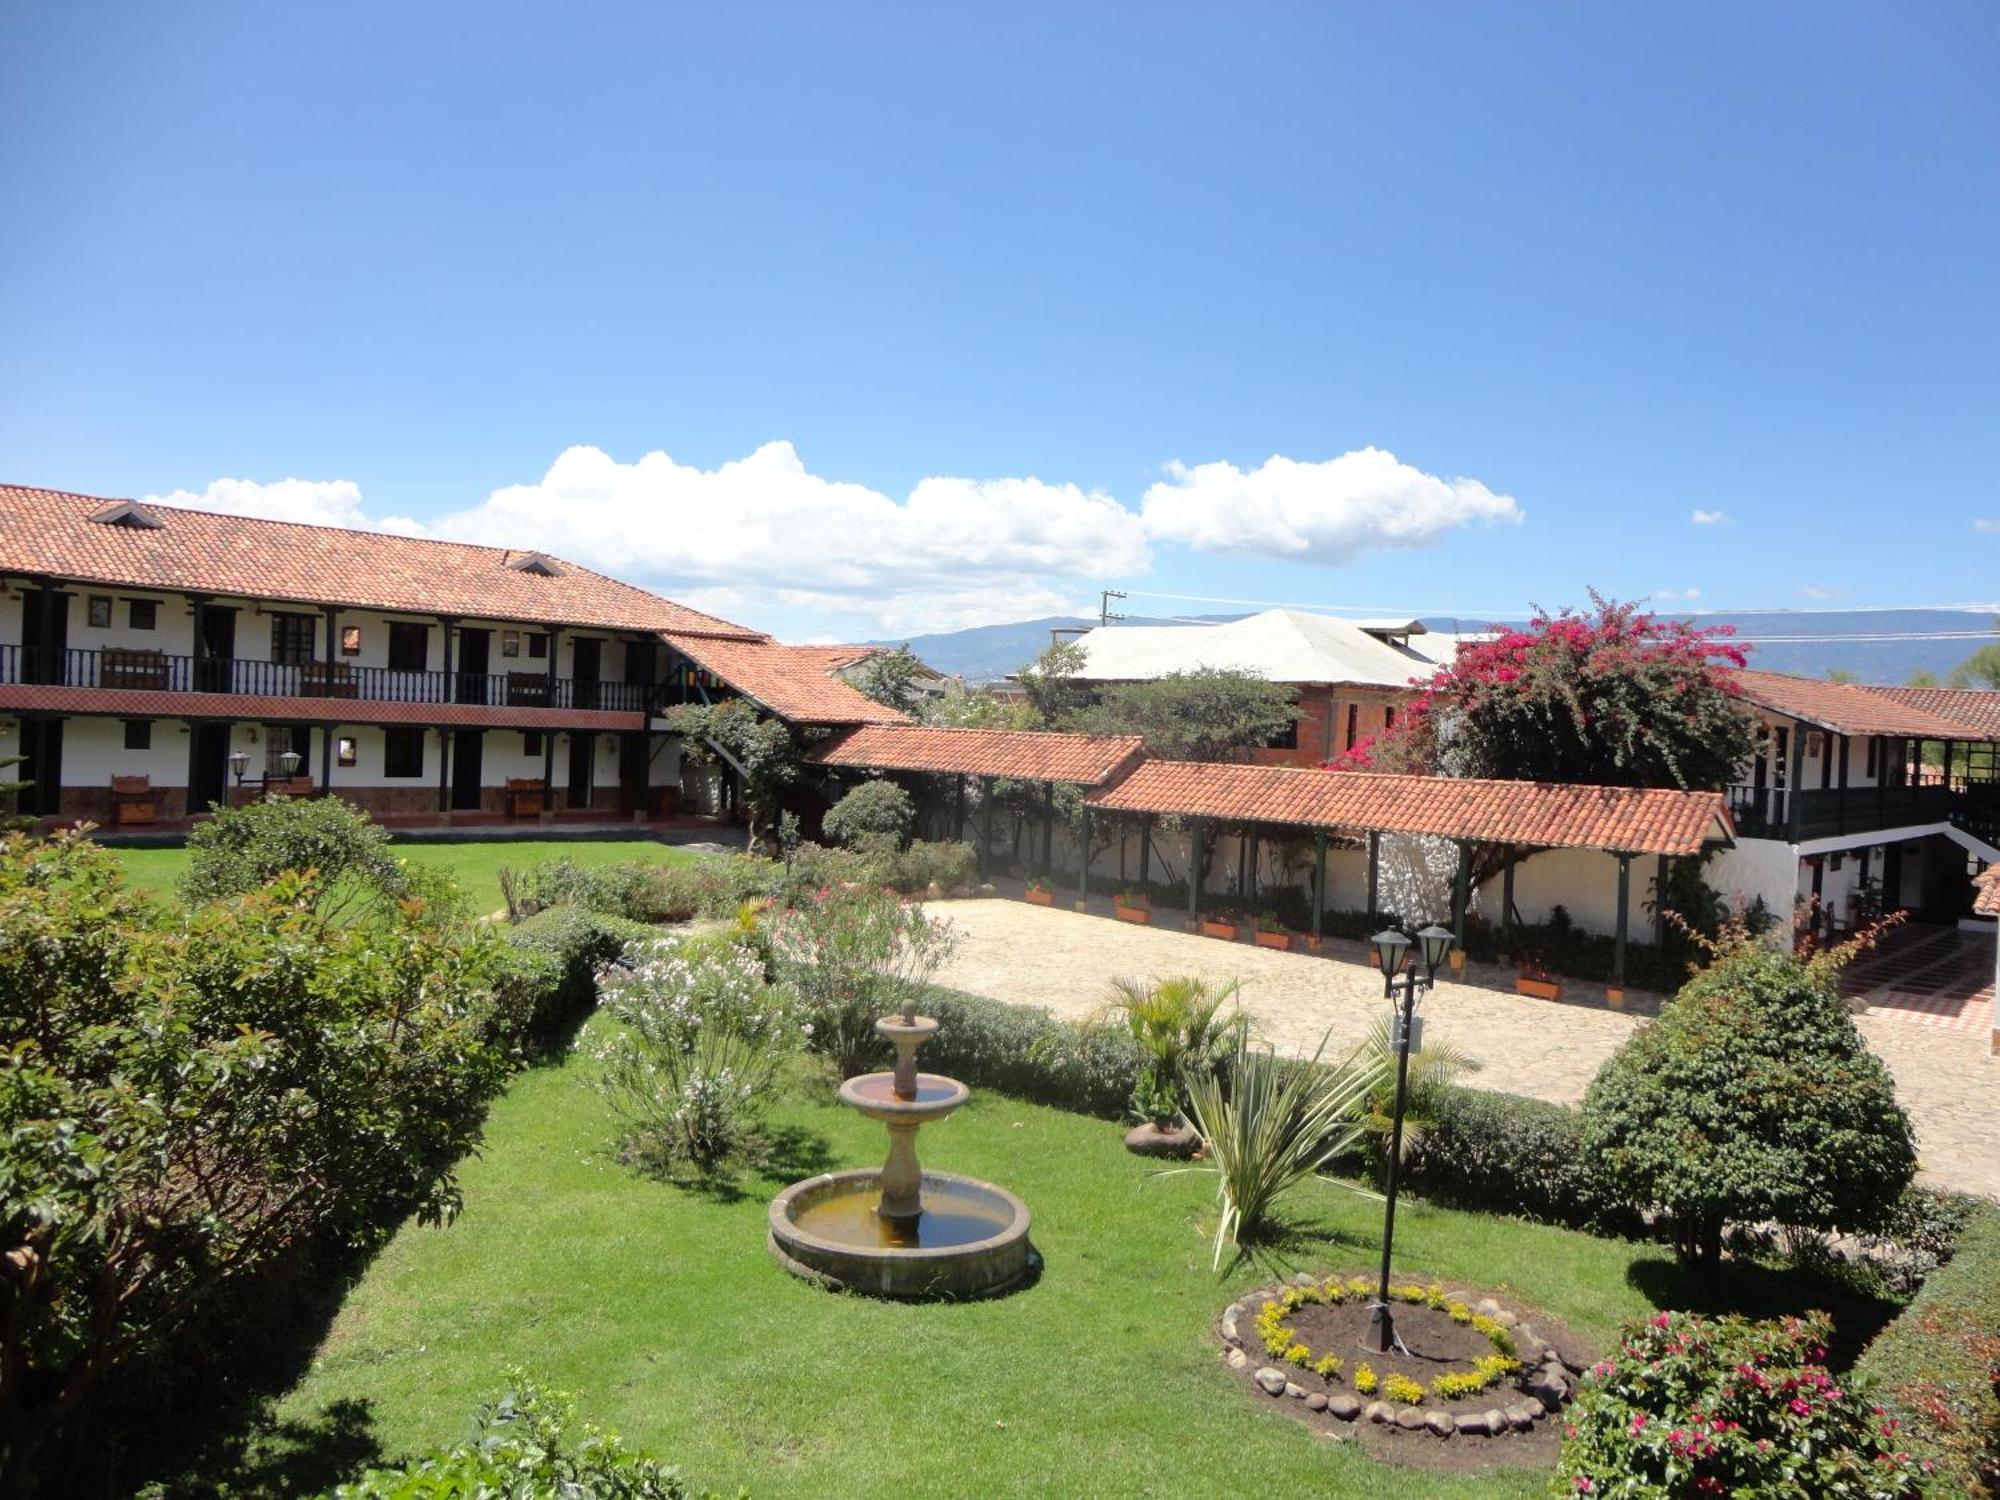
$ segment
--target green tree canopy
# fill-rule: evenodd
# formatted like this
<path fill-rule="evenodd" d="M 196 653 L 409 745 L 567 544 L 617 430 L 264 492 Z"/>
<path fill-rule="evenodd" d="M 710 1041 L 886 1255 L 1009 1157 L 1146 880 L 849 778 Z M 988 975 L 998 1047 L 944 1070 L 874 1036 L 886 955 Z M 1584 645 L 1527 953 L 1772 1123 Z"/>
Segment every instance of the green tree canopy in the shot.
<path fill-rule="evenodd" d="M 893 649 L 878 651 L 867 658 L 855 672 L 854 682 L 859 691 L 879 703 L 905 713 L 915 713 L 927 695 L 918 688 L 920 680 L 930 675 L 929 670 L 911 650 L 907 642 Z"/>
<path fill-rule="evenodd" d="M 1047 728 L 1067 727 L 1065 720 L 1088 701 L 1090 693 L 1088 686 L 1077 679 L 1086 662 L 1086 652 L 1074 641 L 1055 641 L 1031 663 L 1017 672 L 1016 676 L 1035 715 L 1037 726 Z"/>
<path fill-rule="evenodd" d="M 1947 680 L 1950 687 L 2000 690 L 2000 644 L 1991 644 L 1981 648 L 1951 671 Z"/>
<path fill-rule="evenodd" d="M 1809 963 L 1757 944 L 1740 933 L 1731 934 L 1720 954 L 1605 1064 L 1589 1087 L 1584 1104 L 1584 1149 L 1610 1187 L 1634 1205 L 1665 1213 L 1679 1257 L 1699 1270 L 1712 1271 L 1719 1262 L 1723 1235 L 1729 1224 L 1770 1222 L 1829 1230 L 1864 1231 L 1877 1227 L 1915 1171 L 1914 1134 L 1885 1067 L 1863 1042 L 1836 984 L 1839 954 L 1824 954 Z"/>
<path fill-rule="evenodd" d="M 1063 727 L 1103 734 L 1141 734 L 1150 752 L 1163 758 L 1189 760 L 1228 760 L 1269 743 L 1298 722 L 1294 689 L 1245 672 L 1218 668 L 1200 668 L 1147 681 L 1122 684 L 1108 689 L 1097 703 L 1075 712 Z"/>

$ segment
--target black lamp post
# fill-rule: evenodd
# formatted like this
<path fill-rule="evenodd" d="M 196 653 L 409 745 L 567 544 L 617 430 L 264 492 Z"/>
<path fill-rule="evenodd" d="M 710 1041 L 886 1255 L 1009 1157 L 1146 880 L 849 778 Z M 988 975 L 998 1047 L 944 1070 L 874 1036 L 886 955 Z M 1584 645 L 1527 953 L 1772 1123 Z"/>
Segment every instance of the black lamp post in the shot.
<path fill-rule="evenodd" d="M 249 757 L 247 752 L 238 749 L 230 752 L 227 758 L 237 786 L 253 785 L 267 792 L 270 775 L 246 780 Z M 277 757 L 283 776 L 287 779 L 296 774 L 302 758 L 297 751 L 288 749 Z"/>
<path fill-rule="evenodd" d="M 1397 1052 L 1397 1075 L 1391 1140 L 1387 1168 L 1385 1221 L 1378 1298 L 1370 1328 L 1377 1350 L 1386 1353 L 1397 1345 L 1390 1303 L 1389 1287 L 1409 1056 L 1413 1048 L 1420 1050 L 1415 1012 L 1421 991 L 1430 989 L 1454 942 L 1454 933 L 1434 924 L 1418 932 L 1425 972 L 1420 976 L 1413 965 L 1404 971 L 1404 958 L 1413 945 L 1412 939 L 1397 929 L 1386 929 L 1372 938 L 1384 978 L 1386 998 L 1398 1006 L 1398 988 L 1402 994 L 1392 1030 L 1392 1042 Z"/>

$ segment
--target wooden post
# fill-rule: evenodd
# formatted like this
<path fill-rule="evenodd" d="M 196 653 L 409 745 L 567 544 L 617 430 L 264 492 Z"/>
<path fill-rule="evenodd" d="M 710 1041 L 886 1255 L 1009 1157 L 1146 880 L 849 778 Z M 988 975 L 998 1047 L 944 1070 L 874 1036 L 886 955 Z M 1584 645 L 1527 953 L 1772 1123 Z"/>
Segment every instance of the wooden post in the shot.
<path fill-rule="evenodd" d="M 1618 853 L 1618 886 L 1612 987 L 1622 990 L 1625 982 L 1629 919 L 1630 866 L 1633 856 L 1629 853 Z"/>
<path fill-rule="evenodd" d="M 1837 816 L 1837 833 L 1846 833 L 1849 780 L 1849 756 L 1851 741 L 1849 736 L 1843 734 L 1840 738 L 1840 753 L 1838 783 L 1839 793 Z"/>
<path fill-rule="evenodd" d="M 191 820 L 199 810 L 194 804 L 199 768 L 199 724 L 195 719 L 184 720 L 189 737 L 188 770 L 186 789 L 184 795 L 184 818 Z M 226 806 L 229 799 L 227 762 L 225 760 L 224 779 L 225 783 L 223 800 Z M 225 741 L 225 754 L 228 748 Z"/>
<path fill-rule="evenodd" d="M 335 693 L 334 670 L 338 610 L 329 606 L 324 609 L 326 633 L 323 655 L 326 671 L 325 690 L 331 698 Z M 332 749 L 334 725 L 329 723 L 322 726 L 319 787 L 322 794 L 329 792 L 333 757 Z"/>
<path fill-rule="evenodd" d="M 553 777 L 555 733 L 553 727 L 544 734 L 544 760 L 542 798 L 542 814 L 545 821 L 551 817 L 554 809 Z M 559 648 L 560 631 L 552 627 L 547 632 L 547 684 L 546 705 L 552 709 L 556 706 L 556 671 Z M 726 768 L 724 774 L 726 780 L 728 773 Z"/>
<path fill-rule="evenodd" d="M 1053 840 L 1054 818 L 1053 798 L 1054 782 L 1044 782 L 1042 818 L 1042 842 L 1040 872 L 1045 879 L 1053 876 Z"/>
<path fill-rule="evenodd" d="M 953 841 L 963 842 L 965 833 L 967 792 L 967 778 L 961 775 L 955 778 L 954 817 Z"/>
<path fill-rule="evenodd" d="M 1187 880 L 1188 890 L 1188 923 L 1190 931 L 1195 930 L 1199 920 L 1199 899 L 1201 856 L 1205 831 L 1203 818 L 1190 818 L 1189 860 Z"/>
<path fill-rule="evenodd" d="M 1667 893 L 1670 871 L 1670 857 L 1662 853 L 1658 856 L 1655 883 L 1654 941 L 1656 948 L 1664 949 L 1667 941 L 1668 925 L 1667 912 L 1668 908 Z"/>
<path fill-rule="evenodd" d="M 1503 962 L 1511 961 L 1514 955 L 1514 908 L 1515 869 L 1517 861 L 1516 851 L 1511 846 L 1504 851 L 1504 859 L 1502 887 L 1502 916 L 1500 954 Z"/>
<path fill-rule="evenodd" d="M 1458 844 L 1459 857 L 1454 880 L 1452 929 L 1459 951 L 1464 952 L 1466 919 L 1469 904 L 1472 845 L 1470 841 L 1460 840 Z"/>
<path fill-rule="evenodd" d="M 450 814 L 449 781 L 449 767 L 453 746 L 452 731 L 441 724 L 437 729 L 439 741 L 438 812 L 448 822 Z"/>
<path fill-rule="evenodd" d="M 1153 816 L 1149 814 L 1141 818 L 1141 831 L 1142 839 L 1139 860 L 1139 885 L 1143 889 L 1148 886 L 1150 878 L 1150 859 L 1153 823 Z"/>
<path fill-rule="evenodd" d="M 1259 836 L 1257 830 L 1253 827 L 1245 830 L 1245 867 L 1246 874 L 1243 895 L 1246 907 L 1255 901 L 1259 885 L 1258 872 Z"/>
<path fill-rule="evenodd" d="M 1326 863 L 1328 836 L 1325 829 L 1316 830 L 1315 841 L 1315 865 L 1313 895 L 1314 914 L 1313 935 L 1318 938 L 1323 936 L 1323 920 L 1326 903 Z"/>
<path fill-rule="evenodd" d="M 1372 920 L 1378 913 L 1380 835 L 1378 831 L 1370 830 L 1367 842 L 1368 856 L 1366 906 L 1367 914 Z"/>
<path fill-rule="evenodd" d="M 1794 721 L 1790 758 L 1790 771 L 1787 789 L 1789 842 L 1796 844 L 1799 840 L 1802 823 L 1802 788 L 1805 733 L 1802 722 Z"/>
<path fill-rule="evenodd" d="M 977 875 L 983 885 L 988 879 L 994 802 L 994 777 L 983 775 L 980 779 L 981 794 L 979 847 L 977 853 Z"/>
<path fill-rule="evenodd" d="M 1089 873 L 1091 838 L 1091 810 L 1088 804 L 1084 804 L 1081 810 L 1081 824 L 1077 892 L 1077 906 L 1080 911 L 1087 903 L 1089 891 Z"/>

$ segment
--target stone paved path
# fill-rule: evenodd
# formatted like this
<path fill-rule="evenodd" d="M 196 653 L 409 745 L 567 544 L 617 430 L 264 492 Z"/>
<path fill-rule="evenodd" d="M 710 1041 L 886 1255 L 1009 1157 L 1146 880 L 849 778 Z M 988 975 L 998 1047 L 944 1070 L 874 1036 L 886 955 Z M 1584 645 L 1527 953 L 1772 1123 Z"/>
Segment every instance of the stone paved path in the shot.
<path fill-rule="evenodd" d="M 1358 943 L 1328 943 L 1329 957 L 1273 951 L 1162 928 L 1128 925 L 1097 915 L 1003 899 L 934 902 L 930 909 L 953 920 L 960 946 L 938 982 L 962 990 L 1082 1019 L 1102 1011 L 1111 978 L 1188 972 L 1243 981 L 1242 1003 L 1256 1034 L 1286 1052 L 1310 1054 L 1329 1031 L 1328 1056 L 1345 1055 L 1386 1010 L 1381 981 Z M 1442 982 L 1424 1005 L 1428 1035 L 1454 1043 L 1480 1066 L 1465 1079 L 1469 1085 L 1575 1104 L 1602 1063 L 1657 1006 L 1657 998 L 1633 992 L 1626 1012 L 1609 1009 L 1601 986 L 1567 982 L 1561 1003 L 1523 999 L 1512 992 L 1512 972 L 1473 964 L 1461 982 Z M 2000 1197 L 2000 1061 L 1987 1055 L 1986 1037 L 1916 1026 L 1894 1016 L 1862 1016 L 1861 1029 L 1896 1077 L 1900 1099 L 1914 1116 L 1926 1175 L 1945 1185 Z"/>

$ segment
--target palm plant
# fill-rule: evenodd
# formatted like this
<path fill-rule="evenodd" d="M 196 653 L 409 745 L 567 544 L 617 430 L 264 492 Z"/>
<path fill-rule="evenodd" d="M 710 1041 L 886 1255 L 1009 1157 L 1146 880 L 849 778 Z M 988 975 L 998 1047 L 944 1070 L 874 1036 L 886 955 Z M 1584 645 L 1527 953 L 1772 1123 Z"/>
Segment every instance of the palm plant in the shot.
<path fill-rule="evenodd" d="M 1280 1059 L 1272 1049 L 1251 1050 L 1246 1034 L 1240 1032 L 1225 1070 L 1183 1074 L 1192 1120 L 1202 1136 L 1209 1169 L 1217 1173 L 1220 1216 L 1215 1239 L 1214 1264 L 1218 1269 L 1225 1244 L 1246 1245 L 1268 1228 L 1273 1203 L 1284 1191 L 1353 1147 L 1366 1129 L 1364 1117 L 1370 1095 L 1380 1087 L 1382 1064 L 1363 1047 L 1336 1068 L 1321 1065 L 1330 1030 L 1310 1060 Z"/>
<path fill-rule="evenodd" d="M 1247 1018 L 1233 1008 L 1241 987 L 1238 980 L 1215 986 L 1198 976 L 1180 975 L 1148 981 L 1122 977 L 1114 980 L 1112 1006 L 1147 1060 L 1133 1095 L 1134 1113 L 1166 1129 L 1185 1107 L 1182 1078 L 1189 1073 L 1213 1075 L 1226 1061 L 1247 1031 Z"/>
<path fill-rule="evenodd" d="M 1411 1052 L 1406 1082 L 1403 1136 L 1404 1161 L 1419 1147 L 1442 1098 L 1462 1073 L 1477 1068 L 1477 1061 L 1450 1042 L 1435 1041 Z M 1364 1148 L 1369 1167 L 1378 1181 L 1384 1178 L 1392 1130 L 1397 1058 L 1390 1018 L 1385 1015 L 1377 1020 L 1362 1044 L 1362 1051 L 1379 1070 L 1380 1082 L 1368 1101 Z"/>

